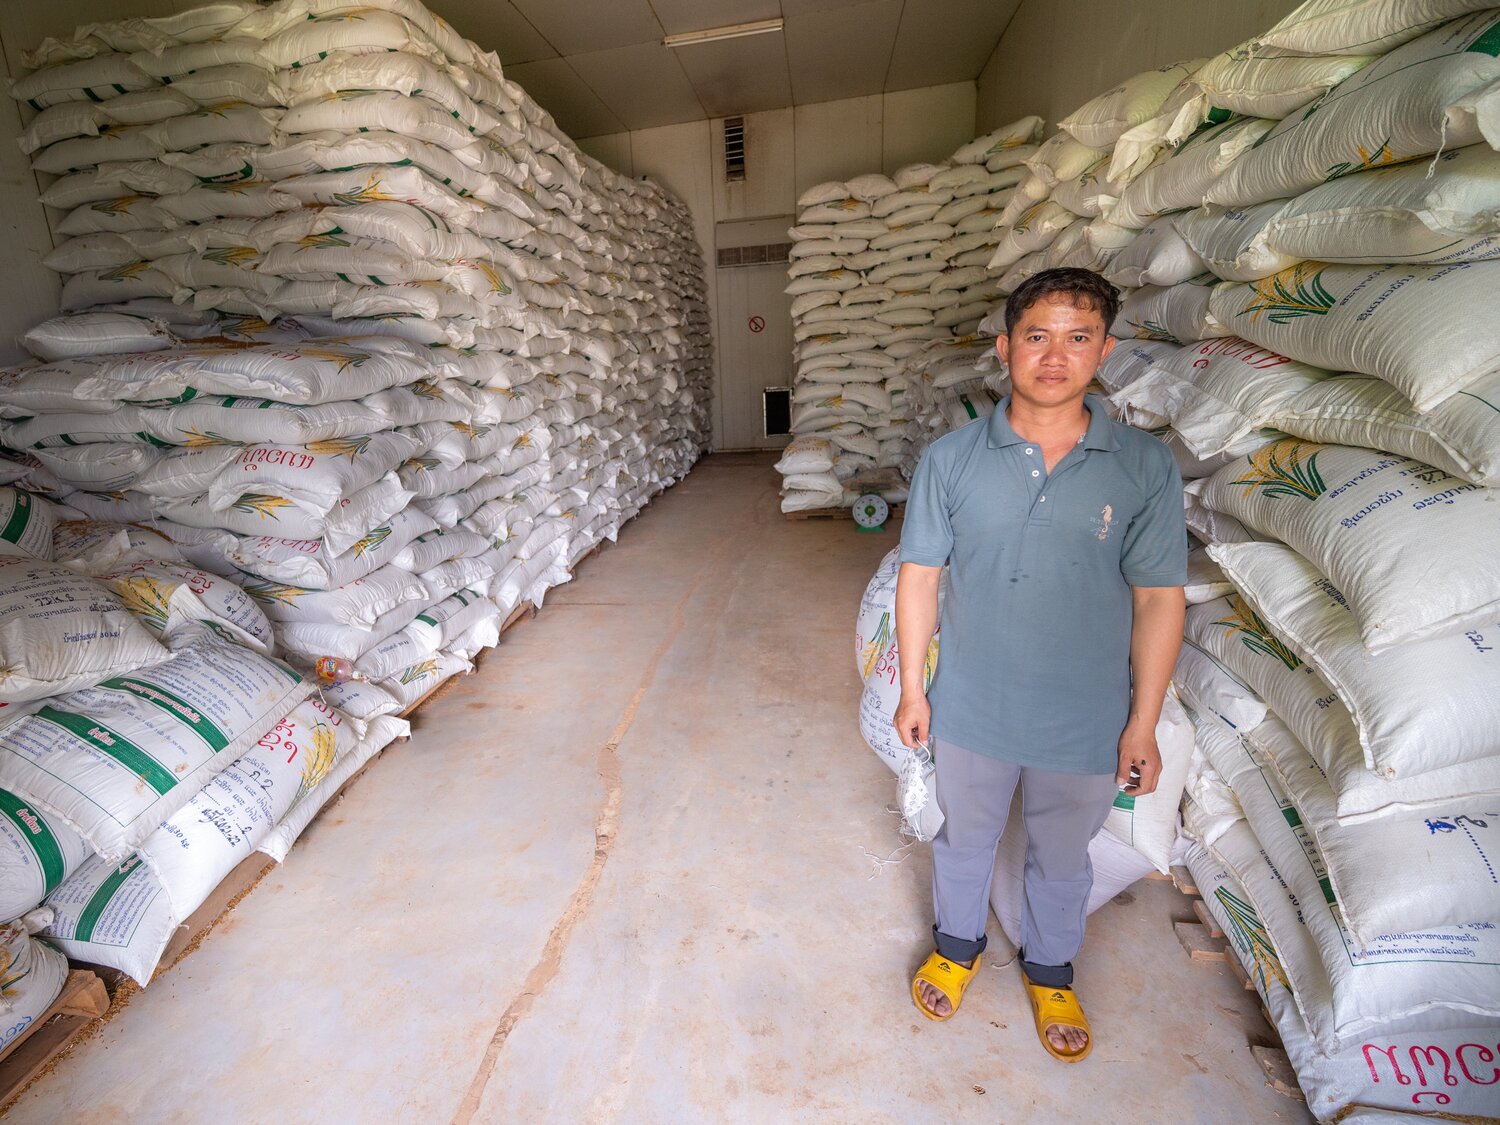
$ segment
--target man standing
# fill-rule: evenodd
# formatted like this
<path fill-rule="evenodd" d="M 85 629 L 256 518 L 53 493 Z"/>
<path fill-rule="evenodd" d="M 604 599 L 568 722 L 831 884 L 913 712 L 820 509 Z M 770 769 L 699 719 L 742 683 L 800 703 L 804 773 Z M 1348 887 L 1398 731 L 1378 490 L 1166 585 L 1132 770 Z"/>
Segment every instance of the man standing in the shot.
<path fill-rule="evenodd" d="M 1148 433 L 1112 421 L 1085 390 L 1115 342 L 1107 333 L 1118 311 L 1118 292 L 1098 275 L 1082 269 L 1052 269 L 1033 276 L 1010 296 L 997 350 L 1009 368 L 1013 391 L 991 414 L 933 442 L 916 468 L 906 509 L 896 601 L 901 693 L 894 724 L 907 747 L 934 739 L 937 799 L 946 820 L 933 842 L 935 949 L 912 980 L 913 1000 L 931 1020 L 950 1019 L 981 962 L 995 854 L 1018 783 L 1029 842 L 1025 866 L 1020 965 L 1042 1045 L 1060 1061 L 1081 1061 L 1092 1048 L 1089 1027 L 1071 987 L 1093 877 L 1087 849 L 1121 789 L 1135 797 L 1153 792 L 1161 767 L 1154 734 L 1182 636 L 1187 546 L 1179 472 L 1168 449 Z M 923 692 L 923 659 L 938 621 L 938 587 L 943 565 L 950 567 L 939 663 L 930 698 Z"/>

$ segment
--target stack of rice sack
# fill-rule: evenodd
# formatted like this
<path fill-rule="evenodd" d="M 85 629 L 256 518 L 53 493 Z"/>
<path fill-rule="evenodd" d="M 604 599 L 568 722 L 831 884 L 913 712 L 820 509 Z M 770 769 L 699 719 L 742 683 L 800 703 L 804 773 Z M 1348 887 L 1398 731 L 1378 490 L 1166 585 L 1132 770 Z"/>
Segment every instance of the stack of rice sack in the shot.
<path fill-rule="evenodd" d="M 910 416 L 911 381 L 904 363 L 933 343 L 970 337 L 992 307 L 998 286 L 985 268 L 996 241 L 995 221 L 1025 173 L 1021 163 L 1034 149 L 1042 122 L 1032 116 L 967 144 L 944 163 L 907 166 L 889 177 L 877 173 L 815 186 L 800 197 L 789 268 L 797 367 L 793 396 L 792 431 L 799 439 L 777 470 L 783 474 L 783 511 L 847 506 L 861 490 L 894 494 L 901 481 L 896 471 L 908 457 L 905 426 Z"/>
<path fill-rule="evenodd" d="M 402 710 L 495 641 L 505 616 L 566 578 L 572 564 L 686 472 L 705 446 L 711 370 L 702 266 L 686 209 L 653 184 L 622 179 L 578 152 L 497 63 L 413 0 L 285 0 L 269 5 L 222 3 L 178 16 L 85 26 L 72 40 L 44 42 L 12 93 L 38 111 L 22 138 L 37 171 L 57 176 L 43 200 L 66 211 L 49 265 L 65 274 L 64 316 L 35 328 L 24 341 L 44 363 L 7 373 L 0 388 L 1 442 L 35 457 L 56 480 L 69 507 L 88 518 L 151 522 L 204 566 L 239 581 L 273 621 L 287 656 L 303 668 L 323 656 L 347 662 L 363 681 L 331 693 L 359 719 Z"/>
<path fill-rule="evenodd" d="M 302 674 L 275 656 L 271 624 L 252 599 L 231 582 L 192 566 L 163 534 L 130 525 L 58 520 L 59 509 L 39 494 L 8 484 L 0 486 L 0 663 L 0 916 L 0 938 L 9 953 L 5 994 L 13 1019 L 34 1018 L 60 989 L 68 958 L 123 970 L 145 985 L 178 928 L 238 864 L 260 848 L 279 858 L 344 777 L 408 728 L 399 718 L 360 722 L 318 697 Z M 39 474 L 23 463 L 3 461 L 0 478 L 29 483 Z"/>
<path fill-rule="evenodd" d="M 1284 115 L 1269 103 L 1198 132 L 1128 185 L 1112 215 L 1149 222 L 1110 265 L 1142 271 L 1116 330 L 1124 338 L 1099 373 L 1121 415 L 1167 439 L 1185 473 L 1189 526 L 1206 547 L 1193 553 L 1185 647 L 1174 682 L 1197 718 L 1198 759 L 1190 769 L 1184 812 L 1200 885 L 1256 980 L 1320 1120 L 1352 1104 L 1464 1114 L 1493 1113 L 1500 1020 L 1500 884 L 1494 871 L 1500 802 L 1500 584 L 1493 565 L 1500 442 L 1500 275 L 1494 274 L 1500 175 L 1490 103 L 1500 75 L 1500 11 L 1462 3 L 1421 5 L 1427 24 L 1387 6 L 1312 3 L 1245 49 L 1244 65 L 1308 67 L 1342 57 L 1360 66 L 1309 105 Z"/>

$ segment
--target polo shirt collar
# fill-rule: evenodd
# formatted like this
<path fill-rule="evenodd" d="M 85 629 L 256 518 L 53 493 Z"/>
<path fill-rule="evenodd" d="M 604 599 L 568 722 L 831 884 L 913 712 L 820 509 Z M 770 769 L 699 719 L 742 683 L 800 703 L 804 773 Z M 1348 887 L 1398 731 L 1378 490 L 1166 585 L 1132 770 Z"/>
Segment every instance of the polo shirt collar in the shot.
<path fill-rule="evenodd" d="M 1090 414 L 1090 420 L 1082 443 L 1085 449 L 1109 451 L 1118 451 L 1121 447 L 1117 436 L 1114 431 L 1116 424 L 1107 414 L 1095 396 L 1085 395 L 1085 404 Z M 990 448 L 1002 448 L 1013 445 L 1023 444 L 1025 440 L 1017 434 L 1009 422 L 1006 412 L 1011 401 L 1011 395 L 1006 395 L 998 404 L 990 417 L 988 428 L 987 443 Z"/>

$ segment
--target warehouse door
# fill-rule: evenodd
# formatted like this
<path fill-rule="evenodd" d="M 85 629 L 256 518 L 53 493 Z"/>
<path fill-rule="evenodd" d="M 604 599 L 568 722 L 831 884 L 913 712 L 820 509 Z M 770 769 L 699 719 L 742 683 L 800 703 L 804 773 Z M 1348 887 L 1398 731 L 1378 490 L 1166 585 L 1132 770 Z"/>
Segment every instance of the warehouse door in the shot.
<path fill-rule="evenodd" d="M 718 224 L 716 234 L 719 352 L 722 422 L 721 450 L 779 449 L 786 444 L 786 397 L 793 380 L 792 331 L 789 312 L 790 300 L 783 291 L 787 284 L 787 229 L 793 222 L 791 217 Z"/>

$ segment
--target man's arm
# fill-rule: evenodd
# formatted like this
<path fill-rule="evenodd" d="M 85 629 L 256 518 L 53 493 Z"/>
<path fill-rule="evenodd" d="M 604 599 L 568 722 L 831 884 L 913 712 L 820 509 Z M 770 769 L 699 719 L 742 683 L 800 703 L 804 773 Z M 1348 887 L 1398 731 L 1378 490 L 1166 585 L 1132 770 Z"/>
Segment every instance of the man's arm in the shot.
<path fill-rule="evenodd" d="M 938 593 L 942 567 L 903 563 L 899 569 L 895 603 L 895 630 L 899 655 L 900 699 L 894 718 L 894 725 L 903 744 L 911 748 L 928 741 L 931 710 L 926 695 L 924 670 L 927 651 L 938 623 Z"/>
<path fill-rule="evenodd" d="M 1132 796 L 1143 796 L 1155 790 L 1162 767 L 1155 732 L 1182 640 L 1185 612 L 1183 587 L 1166 587 L 1132 587 L 1133 621 L 1131 639 L 1132 702 L 1128 721 L 1120 739 L 1117 785 L 1128 786 L 1132 765 L 1139 769 L 1139 782 L 1125 790 Z"/>

